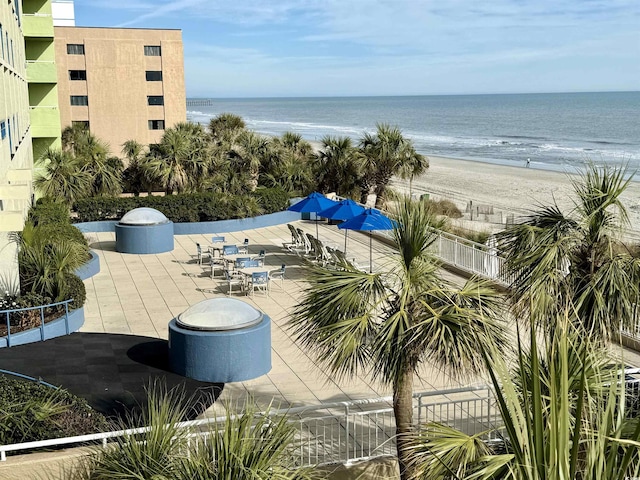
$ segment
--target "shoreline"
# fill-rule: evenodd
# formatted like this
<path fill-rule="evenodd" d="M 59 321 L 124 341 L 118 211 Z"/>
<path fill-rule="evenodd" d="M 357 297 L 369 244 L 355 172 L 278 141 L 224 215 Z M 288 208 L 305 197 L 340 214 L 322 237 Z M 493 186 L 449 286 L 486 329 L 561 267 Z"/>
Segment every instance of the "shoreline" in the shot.
<path fill-rule="evenodd" d="M 469 200 L 475 204 L 492 205 L 497 210 L 522 216 L 541 205 L 549 205 L 555 202 L 565 213 L 574 206 L 572 180 L 580 177 L 575 173 L 502 165 L 492 163 L 438 156 L 428 156 L 430 163 L 430 167 L 426 174 L 413 180 L 412 194 L 429 193 L 435 198 L 452 200 L 463 210 Z M 640 234 L 640 181 L 630 181 L 621 198 L 628 211 L 631 230 Z M 392 188 L 409 193 L 409 182 L 395 177 L 390 184 Z"/>

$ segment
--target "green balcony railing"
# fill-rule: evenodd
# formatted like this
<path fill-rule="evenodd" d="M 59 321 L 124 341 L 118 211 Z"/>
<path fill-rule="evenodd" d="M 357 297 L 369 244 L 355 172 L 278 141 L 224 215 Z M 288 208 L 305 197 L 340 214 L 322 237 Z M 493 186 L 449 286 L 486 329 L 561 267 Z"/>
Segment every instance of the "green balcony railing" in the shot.
<path fill-rule="evenodd" d="M 59 110 L 57 106 L 39 106 L 35 107 L 30 107 L 30 118 L 31 122 L 32 138 L 52 138 L 59 137 L 61 128 L 60 125 L 60 121 Z"/>
<path fill-rule="evenodd" d="M 53 38 L 54 34 L 53 20 L 51 15 L 43 14 L 23 14 L 22 21 L 24 37 L 49 37 Z"/>
<path fill-rule="evenodd" d="M 52 61 L 27 61 L 27 80 L 31 83 L 57 83 L 57 72 L 55 63 Z"/>

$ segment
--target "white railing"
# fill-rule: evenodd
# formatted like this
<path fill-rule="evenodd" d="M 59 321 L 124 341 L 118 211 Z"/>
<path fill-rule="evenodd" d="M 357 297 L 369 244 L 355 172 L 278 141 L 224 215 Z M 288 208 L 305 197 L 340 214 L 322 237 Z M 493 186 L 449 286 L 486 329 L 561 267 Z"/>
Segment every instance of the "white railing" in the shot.
<path fill-rule="evenodd" d="M 269 412 L 269 415 L 286 415 L 297 428 L 296 439 L 296 460 L 298 465 L 314 465 L 337 462 L 345 462 L 377 456 L 395 454 L 395 424 L 392 406 L 392 396 L 348 402 L 338 402 Z M 419 425 L 434 421 L 448 424 L 471 434 L 480 432 L 497 425 L 499 417 L 490 388 L 485 385 L 476 386 L 414 394 L 414 421 Z M 29 450 L 34 451 L 66 446 L 76 446 L 89 443 L 101 443 L 103 447 L 109 446 L 109 440 L 144 433 L 149 427 L 131 429 L 0 446 L 0 460 L 5 462 L 7 453 Z M 207 442 L 214 424 L 226 421 L 226 416 L 180 423 L 178 427 L 194 429 L 193 440 Z"/>
<path fill-rule="evenodd" d="M 504 268 L 505 259 L 497 254 L 496 249 L 437 229 L 431 229 L 436 237 L 431 247 L 432 253 L 442 262 L 457 269 L 492 280 L 505 287 L 511 283 L 504 273 Z M 372 234 L 391 239 L 394 235 L 389 231 L 379 231 Z M 335 196 L 336 202 L 345 199 L 345 197 Z"/>

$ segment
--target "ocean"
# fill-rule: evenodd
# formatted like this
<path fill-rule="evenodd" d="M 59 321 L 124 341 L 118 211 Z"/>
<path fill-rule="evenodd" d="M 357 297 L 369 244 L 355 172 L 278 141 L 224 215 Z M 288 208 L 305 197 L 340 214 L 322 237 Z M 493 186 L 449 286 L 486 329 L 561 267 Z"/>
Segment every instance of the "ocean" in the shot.
<path fill-rule="evenodd" d="M 508 94 L 502 95 L 410 96 L 378 97 L 302 98 L 213 99 L 210 106 L 187 106 L 187 116 L 189 120 L 206 124 L 213 117 L 225 111 L 242 116 L 248 128 L 267 135 L 279 135 L 287 131 L 299 133 L 307 140 L 319 142 L 326 135 L 351 137 L 356 140 L 365 132 L 375 132 L 376 123 L 386 123 L 400 127 L 406 137 L 411 139 L 419 153 L 524 167 L 529 158 L 531 168 L 566 171 L 574 170 L 589 161 L 599 164 L 628 164 L 631 169 L 640 169 L 640 92 L 612 92 L 607 93 Z"/>

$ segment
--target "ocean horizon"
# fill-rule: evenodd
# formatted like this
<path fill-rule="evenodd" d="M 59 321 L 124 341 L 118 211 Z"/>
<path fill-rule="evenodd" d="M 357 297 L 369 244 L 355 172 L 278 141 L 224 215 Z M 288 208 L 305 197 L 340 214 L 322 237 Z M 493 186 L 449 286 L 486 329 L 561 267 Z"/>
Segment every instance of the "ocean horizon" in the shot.
<path fill-rule="evenodd" d="M 262 134 L 278 136 L 287 131 L 297 133 L 309 141 L 320 142 L 324 136 L 348 136 L 357 141 L 366 132 L 374 132 L 378 122 L 397 125 L 422 154 L 513 166 L 525 166 L 529 158 L 531 168 L 559 171 L 574 171 L 588 162 L 612 165 L 627 165 L 633 171 L 640 167 L 640 92 L 575 92 L 565 93 L 489 94 L 397 96 L 231 98 L 197 98 L 211 101 L 210 105 L 187 107 L 187 119 L 204 124 L 223 111 L 240 115 L 250 129 Z"/>

